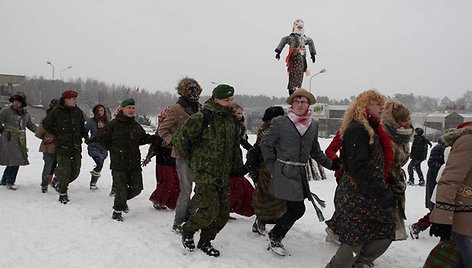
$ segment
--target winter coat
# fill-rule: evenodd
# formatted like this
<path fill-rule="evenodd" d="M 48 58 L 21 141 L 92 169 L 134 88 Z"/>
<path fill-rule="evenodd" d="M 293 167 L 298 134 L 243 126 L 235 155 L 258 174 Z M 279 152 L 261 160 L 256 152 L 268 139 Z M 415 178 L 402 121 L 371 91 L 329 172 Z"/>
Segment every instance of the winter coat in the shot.
<path fill-rule="evenodd" d="M 31 117 L 26 109 L 22 108 L 18 110 L 13 109 L 12 106 L 4 107 L 0 112 L 0 125 L 3 130 L 1 134 L 0 149 L 0 165 L 11 166 L 20 166 L 29 164 L 28 160 L 26 138 L 26 128 L 35 133 L 37 126 L 31 121 Z"/>
<path fill-rule="evenodd" d="M 90 133 L 90 141 L 87 146 L 88 154 L 93 157 L 98 156 L 104 159 L 106 158 L 108 154 L 105 148 L 101 145 L 95 139 L 99 134 L 99 133 L 104 131 L 104 127 L 100 128 L 98 128 L 96 118 L 92 117 L 86 122 L 85 127 Z"/>
<path fill-rule="evenodd" d="M 392 141 L 393 159 L 390 172 L 389 183 L 389 187 L 394 194 L 395 198 L 395 205 L 394 216 L 396 223 L 396 236 L 395 240 L 405 240 L 408 236 L 406 232 L 404 221 L 406 219 L 405 208 L 406 175 L 402 167 L 409 161 L 409 142 L 414 132 L 412 127 L 406 129 L 400 126 L 390 114 L 384 114 L 382 121 L 382 125 L 389 135 Z"/>
<path fill-rule="evenodd" d="M 151 135 L 147 134 L 140 124 L 136 121 L 134 117 L 128 117 L 123 114 L 123 112 L 119 112 L 113 120 L 106 125 L 102 132 L 99 133 L 96 139 L 103 147 L 110 151 L 110 169 L 116 171 L 123 171 L 127 172 L 134 171 L 141 171 L 141 156 L 139 146 L 142 145 L 151 143 L 155 141 L 155 135 Z"/>
<path fill-rule="evenodd" d="M 432 146 L 431 142 L 428 140 L 422 135 L 415 134 L 413 142 L 411 148 L 410 158 L 413 160 L 424 160 L 427 158 L 428 146 Z"/>
<path fill-rule="evenodd" d="M 375 124 L 375 122 L 369 121 L 375 133 L 373 145 L 369 143 L 370 139 L 368 132 L 362 124 L 355 120 L 352 120 L 344 131 L 341 156 L 344 169 L 344 174 L 336 190 L 335 199 L 335 204 L 336 216 L 326 222 L 333 232 L 339 235 L 339 241 L 351 245 L 360 245 L 373 240 L 384 239 L 389 239 L 393 240 L 395 237 L 395 225 L 392 214 L 392 209 L 379 206 L 378 201 L 387 191 L 391 191 L 384 179 L 385 165 L 385 157 L 382 143 L 378 135 L 378 128 Z"/>
<path fill-rule="evenodd" d="M 472 218 L 472 166 L 470 160 L 470 155 L 472 155 L 472 128 L 468 127 L 443 135 L 444 141 L 447 145 L 451 145 L 451 150 L 443 172 L 437 186 L 436 201 L 435 206 L 430 216 L 430 221 L 436 223 L 452 225 L 452 231 L 459 234 L 467 236 L 472 236 L 472 230 L 471 226 Z"/>
<path fill-rule="evenodd" d="M 269 190 L 276 197 L 283 200 L 292 201 L 301 201 L 308 197 L 309 189 L 305 189 L 305 184 L 309 185 L 302 180 L 307 180 L 306 173 L 306 166 L 288 164 L 288 162 L 296 162 L 302 164 L 308 164 L 310 157 L 326 168 L 331 168 L 332 162 L 321 150 L 318 140 L 318 123 L 313 118 L 309 127 L 302 137 L 288 116 L 281 116 L 273 119 L 266 134 L 262 138 L 260 144 L 261 151 L 269 171 L 273 174 Z"/>
<path fill-rule="evenodd" d="M 338 159 L 340 158 L 337 154 L 337 153 L 341 148 L 342 144 L 342 140 L 339 131 L 337 131 L 334 137 L 331 142 L 325 150 L 325 153 L 328 158 L 332 160 Z M 334 175 L 336 179 L 337 183 L 342 177 L 343 175 L 343 171 L 344 170 L 340 169 L 335 171 Z"/>
<path fill-rule="evenodd" d="M 434 166 L 438 167 L 442 166 L 445 162 L 444 156 L 445 146 L 442 142 L 438 142 L 431 150 L 430 155 L 428 159 L 428 167 L 430 167 Z"/>
<path fill-rule="evenodd" d="M 50 134 L 49 132 L 45 131 L 42 125 L 42 123 L 41 122 L 35 132 L 35 136 L 40 139 L 41 139 L 40 147 L 39 148 L 39 152 L 54 154 L 55 152 L 54 135 Z"/>
<path fill-rule="evenodd" d="M 316 55 L 316 52 L 313 40 L 309 37 L 304 34 L 302 35 L 295 33 L 291 33 L 291 34 L 282 38 L 279 44 L 275 50 L 275 52 L 280 53 L 281 53 L 285 45 L 289 45 L 291 49 L 292 48 L 302 48 L 304 52 L 304 50 L 306 45 L 308 45 L 309 49 L 311 55 Z M 298 50 L 297 52 L 293 52 L 296 53 L 300 53 Z"/>
<path fill-rule="evenodd" d="M 180 97 L 179 101 L 171 106 L 163 121 L 159 124 L 158 128 L 157 133 L 164 141 L 164 145 L 172 145 L 172 141 L 175 131 L 181 127 L 190 116 L 199 110 L 199 108 L 195 108 L 194 104 L 186 101 L 185 97 Z M 171 156 L 175 158 L 179 158 L 178 153 L 173 146 Z"/>
<path fill-rule="evenodd" d="M 192 171 L 192 180 L 198 183 L 212 184 L 223 187 L 229 187 L 229 181 L 230 173 L 235 174 L 240 172 L 243 168 L 239 137 L 239 126 L 231 108 L 224 107 L 218 104 L 213 99 L 209 99 L 205 104 L 203 109 L 205 113 L 209 113 L 209 122 L 208 126 L 203 126 L 204 116 L 202 112 L 198 112 L 189 117 L 182 127 L 178 129 L 173 135 L 172 142 L 177 153 L 183 159 L 189 164 Z"/>
<path fill-rule="evenodd" d="M 62 155 L 73 155 L 80 154 L 82 150 L 82 138 L 88 139 L 84 116 L 82 110 L 76 106 L 72 107 L 65 105 L 62 97 L 57 105 L 51 110 L 43 121 L 42 124 L 45 130 L 55 136 L 55 141 L 54 139 L 56 154 Z"/>

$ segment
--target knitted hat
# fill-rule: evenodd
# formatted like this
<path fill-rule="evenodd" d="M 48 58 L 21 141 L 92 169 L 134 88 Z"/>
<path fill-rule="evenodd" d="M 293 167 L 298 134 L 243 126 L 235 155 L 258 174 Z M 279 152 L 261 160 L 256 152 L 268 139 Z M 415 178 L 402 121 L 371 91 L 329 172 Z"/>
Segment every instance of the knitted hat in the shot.
<path fill-rule="evenodd" d="M 69 98 L 75 98 L 79 95 L 78 94 L 76 91 L 72 90 L 67 90 L 62 93 L 62 98 L 66 99 Z"/>
<path fill-rule="evenodd" d="M 212 96 L 213 97 L 220 99 L 225 99 L 233 96 L 234 94 L 234 88 L 231 86 L 224 84 L 220 84 L 213 89 Z"/>
<path fill-rule="evenodd" d="M 283 107 L 279 106 L 271 106 L 266 109 L 262 118 L 263 121 L 269 121 L 278 116 L 283 116 L 285 113 Z"/>
<path fill-rule="evenodd" d="M 424 134 L 424 130 L 421 128 L 417 127 L 416 129 L 415 127 L 415 133 L 417 133 L 419 135 L 423 135 Z"/>
<path fill-rule="evenodd" d="M 129 98 L 124 100 L 123 100 L 120 105 L 122 107 L 124 107 L 130 105 L 135 105 L 135 100 L 133 98 Z"/>
<path fill-rule="evenodd" d="M 26 101 L 26 96 L 22 93 L 24 92 L 18 92 L 18 93 L 14 95 L 9 98 L 9 101 L 12 102 L 15 100 L 16 100 L 22 103 L 22 107 L 26 107 L 27 106 Z"/>
<path fill-rule="evenodd" d="M 302 88 L 298 88 L 286 99 L 286 103 L 290 104 L 291 105 L 293 101 L 294 98 L 297 97 L 302 96 L 307 98 L 309 102 L 310 106 L 311 105 L 317 102 L 314 96 L 309 92 Z"/>

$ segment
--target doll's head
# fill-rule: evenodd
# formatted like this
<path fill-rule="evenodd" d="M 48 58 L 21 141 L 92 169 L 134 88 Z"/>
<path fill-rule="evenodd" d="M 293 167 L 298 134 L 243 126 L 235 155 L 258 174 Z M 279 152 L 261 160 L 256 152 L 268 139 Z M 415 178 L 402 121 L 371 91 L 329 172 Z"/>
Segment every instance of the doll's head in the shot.
<path fill-rule="evenodd" d="M 304 33 L 304 24 L 303 20 L 299 19 L 297 19 L 293 24 L 292 32 L 295 33 L 303 35 Z"/>

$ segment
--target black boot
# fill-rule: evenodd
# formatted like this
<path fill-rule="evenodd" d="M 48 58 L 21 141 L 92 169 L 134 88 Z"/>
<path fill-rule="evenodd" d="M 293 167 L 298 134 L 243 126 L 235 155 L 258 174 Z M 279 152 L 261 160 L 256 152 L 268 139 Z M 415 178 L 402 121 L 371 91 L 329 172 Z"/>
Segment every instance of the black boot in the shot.
<path fill-rule="evenodd" d="M 194 238 L 194 232 L 190 232 L 182 230 L 182 243 L 184 248 L 191 252 L 194 251 L 195 247 Z"/>
<path fill-rule="evenodd" d="M 114 220 L 122 222 L 123 221 L 122 212 L 120 211 L 113 211 L 112 218 Z"/>
<path fill-rule="evenodd" d="M 101 175 L 101 173 L 93 170 L 90 172 L 91 174 L 90 189 L 93 190 L 95 190 L 99 188 L 96 185 L 98 180 Z"/>
<path fill-rule="evenodd" d="M 67 193 L 61 193 L 59 197 L 59 202 L 61 202 L 63 204 L 67 204 L 70 200 L 69 201 Z"/>
<path fill-rule="evenodd" d="M 208 241 L 203 242 L 200 240 L 197 246 L 197 248 L 201 249 L 203 252 L 210 256 L 212 256 L 216 257 L 220 256 L 220 251 L 214 248 L 211 243 L 212 242 Z"/>

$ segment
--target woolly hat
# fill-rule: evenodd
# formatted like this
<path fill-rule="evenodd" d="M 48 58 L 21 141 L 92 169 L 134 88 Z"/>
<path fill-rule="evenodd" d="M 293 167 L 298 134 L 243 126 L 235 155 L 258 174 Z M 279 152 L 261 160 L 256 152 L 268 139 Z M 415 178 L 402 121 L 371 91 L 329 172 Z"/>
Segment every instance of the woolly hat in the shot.
<path fill-rule="evenodd" d="M 415 127 L 415 133 L 417 133 L 419 135 L 423 135 L 424 134 L 424 130 L 421 128 L 417 127 L 416 129 Z"/>
<path fill-rule="evenodd" d="M 302 88 L 298 88 L 286 99 L 286 103 L 290 104 L 291 105 L 293 101 L 294 98 L 302 96 L 307 98 L 309 102 L 310 106 L 311 105 L 317 102 L 314 96 L 309 92 Z"/>
<path fill-rule="evenodd" d="M 262 119 L 264 122 L 269 121 L 278 116 L 283 116 L 285 113 L 283 107 L 279 106 L 271 106 L 266 109 L 262 118 Z"/>
<path fill-rule="evenodd" d="M 19 92 L 9 98 L 9 101 L 12 102 L 15 100 L 16 100 L 22 103 L 22 107 L 26 107 L 27 106 L 26 101 L 26 97 L 23 92 Z"/>
<path fill-rule="evenodd" d="M 225 99 L 233 96 L 234 94 L 234 88 L 231 86 L 224 84 L 220 84 L 213 89 L 212 93 L 212 97 L 214 97 L 220 99 Z"/>
<path fill-rule="evenodd" d="M 133 98 L 129 98 L 124 100 L 123 100 L 120 105 L 122 107 L 124 107 L 130 105 L 135 105 L 135 100 Z"/>
<path fill-rule="evenodd" d="M 67 98 L 75 98 L 79 95 L 78 94 L 76 91 L 72 90 L 67 90 L 62 93 L 62 98 L 66 99 Z"/>

